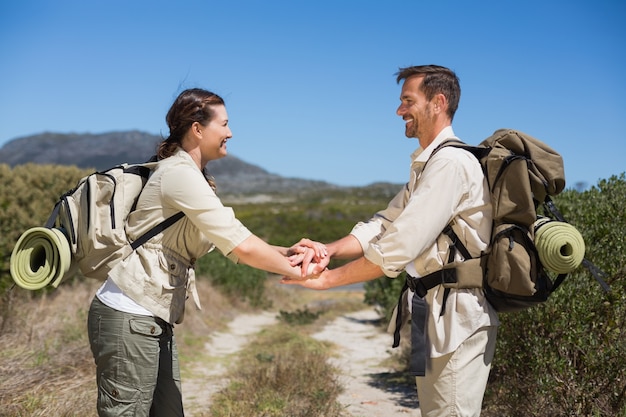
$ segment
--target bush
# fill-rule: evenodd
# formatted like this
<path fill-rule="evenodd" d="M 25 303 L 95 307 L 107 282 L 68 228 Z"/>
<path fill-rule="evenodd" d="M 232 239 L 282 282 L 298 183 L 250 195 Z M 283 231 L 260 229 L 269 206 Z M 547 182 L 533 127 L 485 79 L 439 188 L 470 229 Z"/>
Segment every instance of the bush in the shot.
<path fill-rule="evenodd" d="M 234 263 L 224 256 L 217 250 L 216 250 L 198 259 L 196 270 L 197 275 L 206 275 L 213 285 L 218 288 L 226 295 L 238 298 L 249 302 L 251 306 L 258 307 L 267 307 L 268 302 L 264 294 L 264 283 L 267 276 L 266 272 L 244 265 Z"/>
<path fill-rule="evenodd" d="M 574 415 L 595 416 L 626 416 L 626 209 L 626 179 L 623 174 L 600 182 L 585 193 L 568 190 L 555 198 L 556 204 L 566 219 L 580 231 L 586 243 L 586 257 L 607 274 L 607 279 L 612 291 L 606 295 L 590 273 L 582 266 L 569 276 L 546 304 L 518 313 L 500 314 L 501 323 L 493 367 L 484 402 L 485 416 L 570 416 Z M 380 306 L 389 319 L 404 280 L 400 275 L 396 280 L 384 278 L 366 283 L 366 302 Z"/>
<path fill-rule="evenodd" d="M 328 243 L 338 239 L 348 234 L 356 222 L 367 219 L 386 204 L 383 199 L 387 195 L 375 188 L 373 195 L 363 195 L 364 191 L 344 193 L 338 193 L 334 197 L 323 194 L 323 198 L 313 193 L 296 203 L 242 204 L 233 206 L 237 218 L 256 235 L 274 245 L 289 247 L 305 237 L 318 241 Z M 267 276 L 265 272 L 243 265 L 235 265 L 216 251 L 198 260 L 198 275 L 208 275 L 214 285 L 231 295 L 236 295 L 251 302 L 254 306 L 260 306 L 267 302 L 263 293 L 264 289 L 262 282 Z M 331 260 L 330 268 L 338 266 L 346 261 Z"/>
<path fill-rule="evenodd" d="M 307 325 L 312 323 L 316 321 L 320 316 L 323 312 L 322 311 L 314 312 L 311 311 L 307 308 L 303 309 L 298 309 L 294 312 L 290 312 L 282 310 L 279 311 L 279 320 L 287 324 L 292 325 Z"/>
<path fill-rule="evenodd" d="M 55 203 L 64 192 L 74 187 L 79 179 L 91 172 L 72 167 L 29 164 L 18 166 L 12 169 L 7 164 L 0 164 L 0 290 L 2 294 L 8 286 L 12 285 L 12 281 L 9 275 L 9 265 L 11 253 L 17 241 L 23 232 L 33 227 L 44 225 L 53 208 Z"/>
<path fill-rule="evenodd" d="M 495 360 L 484 407 L 496 415 L 525 416 L 567 416 L 576 415 L 593 416 L 626 415 L 626 269 L 624 259 L 626 243 L 626 213 L 623 208 L 626 197 L 626 182 L 623 174 L 600 183 L 588 191 L 581 193 L 569 190 L 557 197 L 556 202 L 566 219 L 580 230 L 586 244 L 586 257 L 608 274 L 611 293 L 605 294 L 589 272 L 582 267 L 568 277 L 545 305 L 517 314 L 502 314 Z"/>
<path fill-rule="evenodd" d="M 365 296 L 364 300 L 366 304 L 379 307 L 387 322 L 391 319 L 393 310 L 398 303 L 400 294 L 406 278 L 406 273 L 403 272 L 395 278 L 382 277 L 375 280 L 369 281 L 364 284 L 365 292 Z"/>
<path fill-rule="evenodd" d="M 321 242 L 328 243 L 347 235 L 358 221 L 367 220 L 377 211 L 386 206 L 382 196 L 365 197 L 361 200 L 358 193 L 344 192 L 333 196 L 327 196 L 323 199 L 313 194 L 306 199 L 299 200 L 295 203 L 291 202 L 287 203 L 253 204 L 233 206 L 238 219 L 254 233 L 272 244 L 289 247 L 304 237 Z"/>

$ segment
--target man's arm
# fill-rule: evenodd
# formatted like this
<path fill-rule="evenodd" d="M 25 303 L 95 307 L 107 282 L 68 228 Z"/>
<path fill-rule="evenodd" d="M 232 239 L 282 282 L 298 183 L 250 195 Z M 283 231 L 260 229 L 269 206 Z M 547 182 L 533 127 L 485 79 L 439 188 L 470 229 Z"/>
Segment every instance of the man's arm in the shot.
<path fill-rule="evenodd" d="M 354 259 L 362 256 L 363 252 L 362 248 L 359 242 L 356 237 L 350 234 L 338 240 L 327 245 L 328 255 L 333 258 L 342 259 Z"/>
<path fill-rule="evenodd" d="M 280 281 L 285 284 L 296 284 L 307 288 L 321 290 L 373 280 L 384 275 L 380 267 L 363 257 L 361 257 L 353 261 L 340 267 L 330 270 L 325 270 L 317 277 L 301 280 L 294 280 L 293 278 L 285 277 Z"/>

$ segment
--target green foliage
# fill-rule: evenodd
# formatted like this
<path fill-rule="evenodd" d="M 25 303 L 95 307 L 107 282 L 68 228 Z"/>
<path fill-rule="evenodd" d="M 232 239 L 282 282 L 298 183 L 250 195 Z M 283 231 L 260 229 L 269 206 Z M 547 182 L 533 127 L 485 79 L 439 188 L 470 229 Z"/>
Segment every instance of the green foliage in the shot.
<path fill-rule="evenodd" d="M 590 273 L 582 266 L 567 278 L 562 285 L 544 305 L 520 313 L 502 314 L 495 360 L 484 406 L 495 415 L 526 416 L 569 416 L 573 415 L 596 416 L 626 416 L 626 274 L 625 249 L 626 239 L 626 182 L 623 174 L 619 177 L 613 177 L 582 193 L 569 190 L 557 197 L 556 203 L 565 218 L 581 232 L 586 244 L 586 258 L 607 273 L 612 292 L 606 295 Z"/>
<path fill-rule="evenodd" d="M 406 273 L 404 272 L 394 278 L 383 277 L 365 283 L 365 303 L 370 305 L 379 306 L 386 318 L 387 323 L 391 318 L 394 307 L 398 304 L 398 299 L 404 283 L 406 279 Z"/>
<path fill-rule="evenodd" d="M 365 195 L 361 193 L 332 195 L 311 193 L 296 204 L 292 202 L 276 202 L 260 204 L 233 204 L 232 206 L 238 219 L 255 234 L 273 245 L 290 247 L 304 237 L 323 242 L 331 242 L 348 234 L 356 222 L 367 219 L 376 211 L 384 207 L 386 195 L 381 191 L 374 191 L 374 194 Z M 256 306 L 266 305 L 263 282 L 267 275 L 265 272 L 243 265 L 236 265 L 226 258 L 217 250 L 199 259 L 197 266 L 197 275 L 207 275 L 214 285 L 226 293 L 247 300 Z M 331 267 L 338 265 L 341 261 L 331 261 Z M 277 195 L 276 201 L 281 201 Z"/>
<path fill-rule="evenodd" d="M 606 295 L 588 271 L 581 267 L 570 276 L 546 304 L 520 313 L 502 314 L 495 361 L 485 400 L 485 415 L 532 416 L 607 415 L 626 416 L 626 219 L 626 180 L 623 174 L 600 182 L 586 192 L 567 190 L 554 200 L 565 218 L 581 232 L 586 244 L 586 257 L 605 272 L 612 291 Z M 311 192 L 293 201 L 283 196 L 268 204 L 233 204 L 235 214 L 249 229 L 273 245 L 291 246 L 303 236 L 327 243 L 345 236 L 357 222 L 369 219 L 372 214 L 385 207 L 391 196 L 388 187 L 361 189 Z M 28 228 L 44 224 L 54 203 L 62 193 L 73 187 L 79 179 L 92 172 L 71 167 L 29 165 L 12 168 L 0 164 L 0 290 L 3 294 L 12 281 L 8 273 L 10 253 L 19 236 Z M 235 264 L 216 251 L 201 258 L 197 266 L 198 276 L 205 275 L 225 293 L 248 300 L 252 305 L 263 306 L 267 303 L 263 291 L 266 272 Z M 382 278 L 366 284 L 366 303 L 381 306 L 389 318 L 403 282 L 403 275 L 395 279 Z M 288 371 L 283 362 L 296 367 L 296 363 L 277 361 L 285 353 L 259 349 L 251 358 L 268 366 L 264 373 L 253 377 L 258 381 L 269 376 L 284 378 Z M 265 415 L 281 415 L 289 401 L 289 395 L 268 394 L 266 402 L 260 394 L 251 400 L 263 402 Z M 298 323 L 313 319 L 312 312 L 283 313 L 283 321 Z M 333 396 L 320 385 L 311 399 L 332 401 Z M 313 355 L 310 359 L 322 363 L 323 359 Z M 290 382 L 291 386 L 302 384 L 301 380 Z M 247 396 L 239 392 L 232 400 Z M 3 300 L 3 307 L 11 305 Z"/>
<path fill-rule="evenodd" d="M 234 263 L 220 253 L 216 250 L 200 258 L 197 264 L 196 271 L 197 275 L 206 275 L 215 287 L 219 288 L 225 294 L 248 301 L 252 306 L 259 307 L 267 307 L 267 302 L 264 296 L 264 284 L 267 274 L 263 271 L 244 265 Z"/>
<path fill-rule="evenodd" d="M 2 293 L 13 284 L 9 274 L 9 263 L 12 250 L 22 233 L 30 228 L 44 225 L 55 203 L 62 194 L 75 186 L 79 179 L 91 172 L 73 167 L 62 166 L 29 164 L 17 166 L 12 169 L 7 164 L 0 164 L 0 292 Z"/>
<path fill-rule="evenodd" d="M 307 325 L 312 323 L 316 321 L 322 313 L 321 311 L 315 312 L 310 311 L 308 308 L 303 309 L 305 310 L 299 309 L 293 312 L 289 312 L 281 310 L 279 313 L 279 320 L 280 320 L 290 325 Z"/>
<path fill-rule="evenodd" d="M 271 243 L 276 245 L 289 247 L 304 237 L 314 240 L 327 243 L 338 239 L 348 234 L 354 225 L 359 221 L 367 220 L 377 211 L 385 207 L 386 202 L 380 197 L 366 198 L 361 201 L 356 194 L 344 194 L 317 196 L 313 194 L 294 203 L 282 203 L 235 205 L 233 207 L 237 216 L 252 232 Z"/>

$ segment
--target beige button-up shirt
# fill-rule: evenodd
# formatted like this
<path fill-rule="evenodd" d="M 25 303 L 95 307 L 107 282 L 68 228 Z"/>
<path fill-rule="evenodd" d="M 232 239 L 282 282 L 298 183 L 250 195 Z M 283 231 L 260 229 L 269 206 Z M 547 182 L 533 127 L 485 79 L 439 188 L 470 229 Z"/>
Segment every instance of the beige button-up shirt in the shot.
<path fill-rule="evenodd" d="M 252 234 L 236 217 L 232 209 L 223 205 L 189 154 L 180 148 L 174 155 L 161 161 L 150 177 L 139 198 L 136 210 L 129 216 L 126 231 L 132 241 L 163 220 L 180 211 L 184 212 L 184 217 L 162 233 L 156 236 L 133 252 L 110 271 L 109 278 L 129 297 L 155 315 L 170 323 L 179 323 L 183 320 L 185 300 L 190 292 L 199 308 L 200 306 L 195 287 L 194 265 L 196 260 L 216 247 L 233 261 L 238 261 L 231 251 Z"/>
<path fill-rule="evenodd" d="M 414 277 L 420 277 L 441 269 L 448 259 L 450 239 L 441 232 L 454 218 L 456 222 L 455 231 L 471 254 L 479 254 L 488 246 L 492 221 L 492 210 L 488 188 L 480 164 L 469 152 L 458 148 L 448 147 L 439 151 L 428 161 L 434 149 L 445 140 L 455 138 L 452 127 L 448 126 L 442 130 L 432 143 L 425 149 L 419 148 L 411 155 L 411 168 L 410 179 L 403 190 L 398 193 L 385 209 L 377 213 L 368 221 L 357 224 L 351 232 L 359 241 L 367 259 L 380 267 L 388 277 L 395 277 L 405 270 Z M 429 291 L 425 298 L 429 306 L 429 318 L 426 331 L 431 357 L 437 357 L 452 352 L 466 339 L 481 327 L 498 324 L 497 314 L 489 304 L 480 289 L 452 289 L 447 300 L 445 314 L 440 316 L 443 298 L 443 286 L 438 286 Z M 457 252 L 457 260 L 462 260 L 461 255 Z"/>

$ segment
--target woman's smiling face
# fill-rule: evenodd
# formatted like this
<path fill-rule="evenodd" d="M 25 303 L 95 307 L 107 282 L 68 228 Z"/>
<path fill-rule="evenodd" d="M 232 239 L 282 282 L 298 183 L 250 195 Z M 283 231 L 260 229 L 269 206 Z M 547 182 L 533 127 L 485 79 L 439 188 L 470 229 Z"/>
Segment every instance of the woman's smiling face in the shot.
<path fill-rule="evenodd" d="M 228 124 L 228 115 L 225 106 L 221 105 L 212 106 L 213 114 L 212 120 L 205 126 L 201 126 L 202 137 L 200 145 L 202 157 L 203 160 L 208 161 L 219 159 L 227 155 L 227 149 L 226 142 L 232 137 L 232 133 Z"/>

